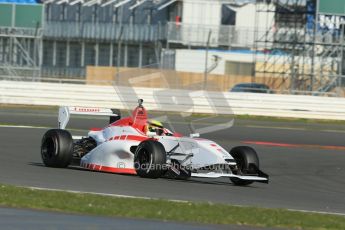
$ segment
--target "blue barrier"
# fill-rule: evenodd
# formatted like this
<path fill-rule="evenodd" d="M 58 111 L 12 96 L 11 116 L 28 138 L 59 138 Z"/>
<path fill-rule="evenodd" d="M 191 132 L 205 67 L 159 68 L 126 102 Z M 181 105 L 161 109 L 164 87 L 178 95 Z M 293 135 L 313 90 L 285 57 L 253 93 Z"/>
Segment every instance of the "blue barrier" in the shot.
<path fill-rule="evenodd" d="M 0 3 L 6 3 L 21 4 L 37 4 L 39 3 L 35 0 L 0 0 Z"/>

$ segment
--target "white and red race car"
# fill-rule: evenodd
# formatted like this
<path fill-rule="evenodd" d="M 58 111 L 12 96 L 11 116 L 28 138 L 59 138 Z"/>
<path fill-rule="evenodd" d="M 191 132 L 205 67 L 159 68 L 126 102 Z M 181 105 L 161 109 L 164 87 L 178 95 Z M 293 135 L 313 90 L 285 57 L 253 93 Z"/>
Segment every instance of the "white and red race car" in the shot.
<path fill-rule="evenodd" d="M 201 138 L 192 134 L 189 138 L 160 126 L 148 129 L 150 125 L 146 111 L 142 104 L 143 100 L 139 100 L 139 104 L 134 110 L 130 117 L 120 118 L 119 110 L 114 110 L 99 108 L 71 107 L 60 107 L 59 112 L 59 128 L 49 130 L 43 135 L 41 146 L 41 154 L 44 164 L 49 167 L 66 167 L 70 165 L 76 165 L 90 170 L 124 174 L 134 174 L 148 178 L 166 177 L 180 179 L 186 179 L 193 177 L 213 178 L 228 177 L 236 185 L 246 185 L 256 182 L 268 183 L 268 175 L 259 170 L 259 160 L 255 150 L 247 146 L 233 147 L 229 153 L 223 148 L 213 141 Z M 110 116 L 110 124 L 103 129 L 92 129 L 86 137 L 75 138 L 65 129 L 71 114 L 96 115 Z"/>

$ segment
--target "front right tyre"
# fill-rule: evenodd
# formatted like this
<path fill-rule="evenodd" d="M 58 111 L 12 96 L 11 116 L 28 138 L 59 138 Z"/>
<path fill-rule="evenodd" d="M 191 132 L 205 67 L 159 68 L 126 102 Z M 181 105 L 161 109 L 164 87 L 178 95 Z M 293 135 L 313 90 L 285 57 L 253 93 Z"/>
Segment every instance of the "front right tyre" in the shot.
<path fill-rule="evenodd" d="M 255 150 L 252 148 L 248 146 L 238 146 L 231 149 L 230 154 L 234 159 L 236 161 L 237 167 L 237 174 L 240 175 L 257 175 L 259 172 L 259 159 Z M 245 180 L 241 179 L 233 177 L 229 179 L 236 185 L 243 186 L 245 186 L 253 183 L 255 181 Z"/>
<path fill-rule="evenodd" d="M 68 166 L 72 161 L 73 147 L 73 140 L 71 135 L 68 131 L 60 129 L 52 129 L 47 131 L 44 135 L 42 139 L 41 146 L 41 155 L 43 163 L 48 167 L 64 168 Z"/>

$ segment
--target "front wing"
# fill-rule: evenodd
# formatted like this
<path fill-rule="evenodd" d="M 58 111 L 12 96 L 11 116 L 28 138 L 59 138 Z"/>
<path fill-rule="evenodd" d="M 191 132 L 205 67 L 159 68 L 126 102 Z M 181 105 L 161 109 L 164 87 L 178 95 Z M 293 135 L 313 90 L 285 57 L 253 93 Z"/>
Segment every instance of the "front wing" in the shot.
<path fill-rule="evenodd" d="M 269 180 L 268 177 L 259 176 L 241 175 L 237 175 L 229 173 L 223 173 L 209 172 L 207 173 L 192 173 L 191 177 L 208 178 L 217 178 L 224 177 L 233 178 L 237 178 L 243 180 L 255 181 L 257 182 L 268 183 Z"/>

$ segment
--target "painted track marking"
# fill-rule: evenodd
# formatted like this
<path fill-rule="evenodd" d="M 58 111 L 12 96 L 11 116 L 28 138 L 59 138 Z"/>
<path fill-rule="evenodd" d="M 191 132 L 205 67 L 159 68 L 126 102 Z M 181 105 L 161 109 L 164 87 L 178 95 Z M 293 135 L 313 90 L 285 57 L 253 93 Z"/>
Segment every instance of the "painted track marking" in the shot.
<path fill-rule="evenodd" d="M 34 126 L 18 125 L 0 125 L 0 127 L 7 128 L 17 128 L 32 129 L 49 129 L 49 127 L 38 126 Z"/>
<path fill-rule="evenodd" d="M 242 143 L 247 144 L 261 145 L 265 146 L 278 147 L 298 148 L 314 148 L 328 150 L 336 150 L 345 151 L 345 146 L 337 146 L 319 145 L 302 144 L 298 144 L 280 143 L 273 142 L 255 141 L 242 141 Z"/>

